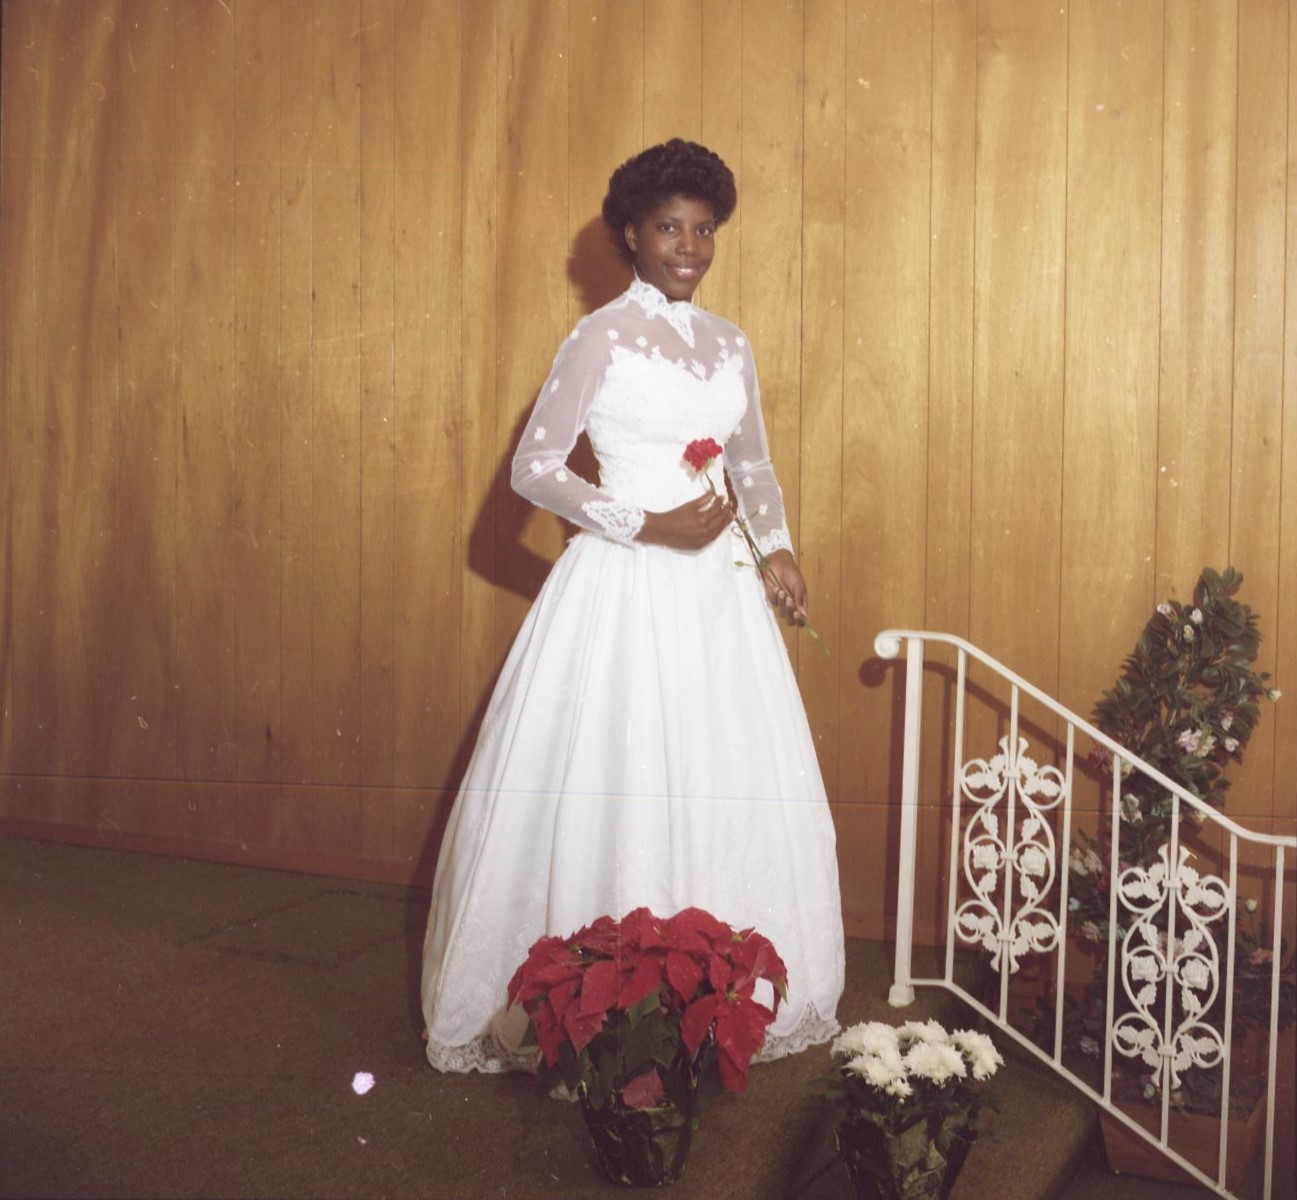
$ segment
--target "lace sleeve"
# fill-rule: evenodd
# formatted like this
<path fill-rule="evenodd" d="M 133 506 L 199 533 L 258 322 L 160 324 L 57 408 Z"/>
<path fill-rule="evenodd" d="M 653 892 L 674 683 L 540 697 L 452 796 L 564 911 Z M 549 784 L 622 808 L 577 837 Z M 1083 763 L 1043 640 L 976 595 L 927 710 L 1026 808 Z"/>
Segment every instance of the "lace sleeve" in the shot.
<path fill-rule="evenodd" d="M 560 348 L 513 457 L 511 483 L 514 490 L 530 502 L 555 513 L 582 528 L 626 544 L 632 543 L 644 523 L 643 509 L 617 501 L 567 467 L 567 459 L 584 427 L 610 360 L 612 342 L 596 324 L 587 320 L 578 325 Z"/>
<path fill-rule="evenodd" d="M 779 549 L 794 550 L 786 522 L 782 493 L 773 469 L 761 411 L 755 363 L 745 339 L 739 338 L 738 343 L 744 357 L 743 372 L 748 401 L 743 419 L 725 445 L 724 460 L 740 511 L 762 553 L 769 554 Z"/>

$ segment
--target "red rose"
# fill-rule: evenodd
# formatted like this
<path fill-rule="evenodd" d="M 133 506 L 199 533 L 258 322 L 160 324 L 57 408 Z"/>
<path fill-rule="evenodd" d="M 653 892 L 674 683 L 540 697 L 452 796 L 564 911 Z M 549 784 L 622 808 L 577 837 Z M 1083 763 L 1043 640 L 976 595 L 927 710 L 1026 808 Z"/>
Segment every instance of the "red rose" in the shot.
<path fill-rule="evenodd" d="M 722 455 L 722 448 L 713 438 L 695 440 L 688 444 L 684 452 L 684 459 L 694 471 L 699 472 L 704 470 L 712 460 Z"/>

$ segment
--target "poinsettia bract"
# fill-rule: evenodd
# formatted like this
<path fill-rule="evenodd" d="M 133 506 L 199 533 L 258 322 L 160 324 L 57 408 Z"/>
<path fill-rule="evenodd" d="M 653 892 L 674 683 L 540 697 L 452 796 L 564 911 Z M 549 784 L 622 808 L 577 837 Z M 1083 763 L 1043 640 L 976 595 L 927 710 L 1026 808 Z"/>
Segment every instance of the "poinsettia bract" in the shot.
<path fill-rule="evenodd" d="M 562 1083 L 596 1108 L 611 1104 L 630 1109 L 648 1108 L 671 1099 L 672 1091 L 695 1091 L 707 1075 L 727 1091 L 745 1091 L 749 1065 L 787 992 L 787 968 L 768 940 L 751 929 L 738 931 L 701 908 L 687 908 L 664 920 L 642 907 L 617 920 L 605 915 L 568 937 L 541 937 L 509 981 L 508 1002 L 522 1005 L 530 1020 L 530 1033 L 540 1051 L 542 1087 Z M 753 993 L 762 979 L 771 986 L 771 1004 L 757 1002 Z"/>

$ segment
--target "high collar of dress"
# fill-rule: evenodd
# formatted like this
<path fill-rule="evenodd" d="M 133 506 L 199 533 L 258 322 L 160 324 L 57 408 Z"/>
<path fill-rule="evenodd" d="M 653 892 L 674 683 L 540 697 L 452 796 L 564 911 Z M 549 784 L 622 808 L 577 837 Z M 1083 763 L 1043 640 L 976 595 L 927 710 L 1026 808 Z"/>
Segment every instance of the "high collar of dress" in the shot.
<path fill-rule="evenodd" d="M 662 317 L 673 327 L 690 346 L 694 345 L 692 318 L 696 310 L 690 301 L 672 301 L 659 289 L 641 279 L 636 271 L 627 293 L 634 300 L 652 317 Z"/>

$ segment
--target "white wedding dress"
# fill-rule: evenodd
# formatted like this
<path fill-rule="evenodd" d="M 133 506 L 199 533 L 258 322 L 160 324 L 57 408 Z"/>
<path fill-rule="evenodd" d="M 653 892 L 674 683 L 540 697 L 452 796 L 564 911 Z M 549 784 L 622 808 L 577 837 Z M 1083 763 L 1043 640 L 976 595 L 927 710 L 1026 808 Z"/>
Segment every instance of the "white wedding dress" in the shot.
<path fill-rule="evenodd" d="M 424 950 L 422 993 L 429 1061 L 438 1069 L 497 1071 L 534 1065 L 536 1052 L 519 1047 L 526 1017 L 516 1008 L 505 1012 L 507 983 L 537 937 L 569 934 L 604 913 L 618 917 L 642 905 L 663 916 L 696 905 L 738 928 L 753 927 L 771 939 L 787 966 L 789 992 L 759 1058 L 777 1057 L 832 1038 L 843 981 L 843 938 L 834 831 L 807 721 L 779 628 L 740 535 L 732 530 L 694 554 L 633 542 L 646 511 L 667 511 L 700 494 L 705 485 L 682 460 L 688 442 L 709 437 L 721 443 L 738 502 L 763 553 L 791 546 L 764 433 L 752 354 L 737 327 L 636 279 L 625 294 L 584 319 L 561 347 L 513 461 L 513 486 L 524 496 L 581 527 L 553 568 L 506 659 L 442 842 Z M 567 469 L 566 458 L 584 428 L 601 464 L 598 488 Z"/>

